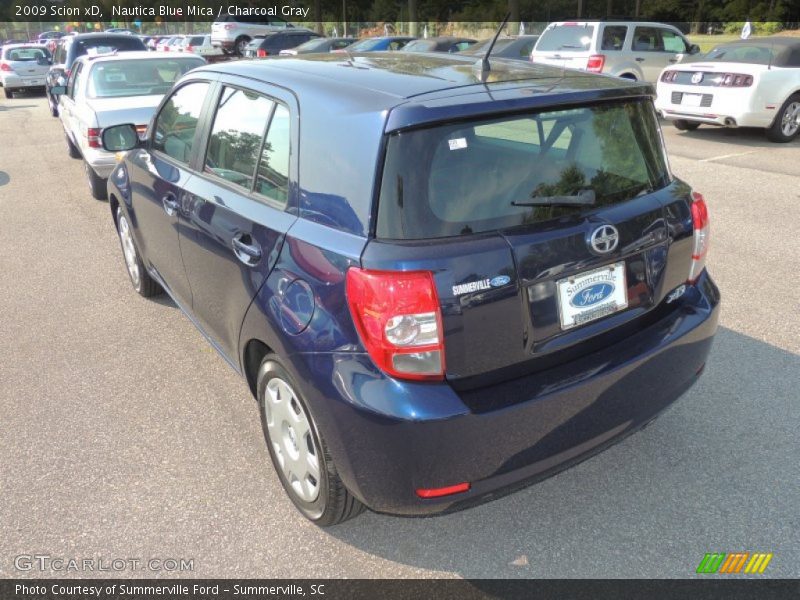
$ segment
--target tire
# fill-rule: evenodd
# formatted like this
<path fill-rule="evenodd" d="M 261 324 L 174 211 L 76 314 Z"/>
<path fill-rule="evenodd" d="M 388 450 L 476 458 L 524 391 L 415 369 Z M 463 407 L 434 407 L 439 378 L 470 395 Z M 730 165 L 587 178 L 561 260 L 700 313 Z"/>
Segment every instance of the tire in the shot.
<path fill-rule="evenodd" d="M 365 506 L 349 492 L 340 479 L 324 439 L 320 433 L 306 404 L 299 393 L 299 388 L 275 355 L 266 355 L 259 369 L 257 380 L 257 394 L 264 437 L 275 469 L 286 492 L 299 511 L 308 519 L 320 527 L 336 525 L 354 517 L 364 511 Z M 296 476 L 293 469 L 301 468 L 305 471 Z"/>
<path fill-rule="evenodd" d="M 92 167 L 84 160 L 84 167 L 91 194 L 96 200 L 103 200 L 107 199 L 107 180 L 99 177 Z"/>
<path fill-rule="evenodd" d="M 7 99 L 12 99 L 13 97 L 13 91 L 10 89 L 4 87 L 4 94 Z"/>
<path fill-rule="evenodd" d="M 69 157 L 76 159 L 81 158 L 81 154 L 78 148 L 72 141 L 69 136 L 65 130 L 64 135 L 66 144 Z"/>
<path fill-rule="evenodd" d="M 766 136 L 770 141 L 778 143 L 788 143 L 800 134 L 800 94 L 794 94 L 785 101 L 777 115 L 773 123 L 766 131 Z"/>
<path fill-rule="evenodd" d="M 674 127 L 680 131 L 693 131 L 697 129 L 700 125 L 700 123 L 680 119 L 672 121 Z"/>
<path fill-rule="evenodd" d="M 241 36 L 236 39 L 234 47 L 234 54 L 238 56 L 243 57 L 246 46 L 250 43 L 251 39 L 246 36 Z"/>
<path fill-rule="evenodd" d="M 136 292 L 143 297 L 152 297 L 160 294 L 164 291 L 157 282 L 150 277 L 142 261 L 133 239 L 132 231 L 127 217 L 120 207 L 116 214 L 117 230 L 127 269 L 132 284 Z"/>

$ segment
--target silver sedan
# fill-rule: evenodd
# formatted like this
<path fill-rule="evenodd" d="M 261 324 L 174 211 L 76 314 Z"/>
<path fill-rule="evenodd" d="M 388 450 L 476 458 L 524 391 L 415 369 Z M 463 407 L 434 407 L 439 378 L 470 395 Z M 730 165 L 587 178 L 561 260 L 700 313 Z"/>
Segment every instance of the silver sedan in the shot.
<path fill-rule="evenodd" d="M 140 135 L 144 135 L 151 118 L 163 97 L 171 88 L 173 83 L 186 72 L 205 63 L 204 58 L 191 54 L 155 55 L 148 52 L 126 52 L 122 54 L 86 55 L 75 61 L 66 85 L 53 90 L 59 97 L 59 114 L 64 130 L 68 154 L 74 158 L 83 158 L 85 170 L 92 195 L 98 199 L 106 198 L 106 182 L 116 163 L 115 154 L 103 150 L 101 142 L 102 130 L 111 126 L 130 123 L 135 124 Z"/>

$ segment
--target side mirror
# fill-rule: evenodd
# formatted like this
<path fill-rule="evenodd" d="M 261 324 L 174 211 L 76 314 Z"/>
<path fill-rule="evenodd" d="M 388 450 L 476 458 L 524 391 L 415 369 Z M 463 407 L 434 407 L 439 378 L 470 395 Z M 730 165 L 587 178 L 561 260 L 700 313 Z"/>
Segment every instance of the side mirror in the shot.
<path fill-rule="evenodd" d="M 57 96 L 66 94 L 66 86 L 62 85 L 58 85 L 51 87 L 50 92 L 51 96 Z"/>
<path fill-rule="evenodd" d="M 108 151 L 115 152 L 127 151 L 136 148 L 141 144 L 134 124 L 123 124 L 110 127 L 103 130 L 101 138 L 103 148 Z"/>
<path fill-rule="evenodd" d="M 696 44 L 692 44 L 689 46 L 688 53 L 691 55 L 697 54 L 701 52 L 701 51 L 700 47 Z"/>

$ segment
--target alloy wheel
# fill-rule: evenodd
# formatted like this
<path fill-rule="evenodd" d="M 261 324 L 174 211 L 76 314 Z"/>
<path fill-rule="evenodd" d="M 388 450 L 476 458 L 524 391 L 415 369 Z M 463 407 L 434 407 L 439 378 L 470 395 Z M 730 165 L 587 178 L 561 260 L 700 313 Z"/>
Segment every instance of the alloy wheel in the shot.
<path fill-rule="evenodd" d="M 782 116 L 781 129 L 783 134 L 788 137 L 796 134 L 800 128 L 800 102 L 791 102 L 786 108 Z"/>

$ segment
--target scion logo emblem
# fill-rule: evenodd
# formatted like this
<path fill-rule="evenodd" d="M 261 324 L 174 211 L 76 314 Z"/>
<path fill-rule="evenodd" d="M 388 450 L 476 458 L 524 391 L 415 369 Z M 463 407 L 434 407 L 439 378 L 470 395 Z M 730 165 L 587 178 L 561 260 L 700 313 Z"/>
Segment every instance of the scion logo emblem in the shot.
<path fill-rule="evenodd" d="M 593 231 L 589 239 L 589 244 L 592 250 L 598 254 L 607 254 L 611 252 L 617 247 L 619 240 L 619 234 L 617 228 L 611 225 L 602 225 Z"/>

